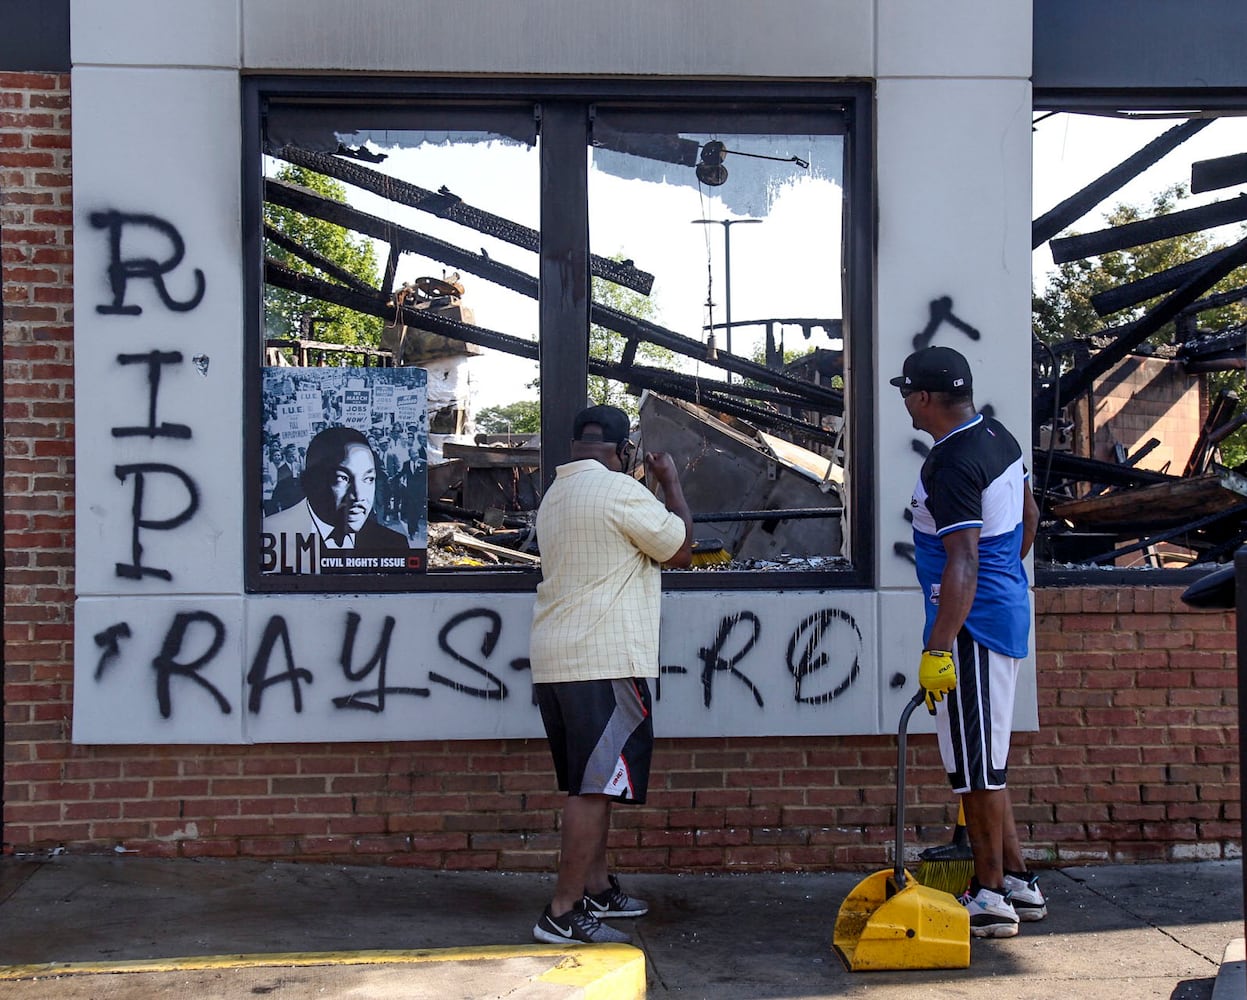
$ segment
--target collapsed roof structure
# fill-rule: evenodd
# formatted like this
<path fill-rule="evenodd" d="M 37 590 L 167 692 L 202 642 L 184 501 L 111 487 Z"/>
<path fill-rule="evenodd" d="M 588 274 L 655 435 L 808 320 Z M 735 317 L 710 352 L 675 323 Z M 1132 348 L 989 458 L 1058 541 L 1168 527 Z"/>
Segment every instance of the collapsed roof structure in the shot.
<path fill-rule="evenodd" d="M 1247 298 L 1247 286 L 1214 293 L 1210 290 L 1247 264 L 1247 240 L 1096 295 L 1091 304 L 1106 324 L 1096 329 L 1072 331 L 1064 343 L 1035 344 L 1032 477 L 1042 517 L 1037 557 L 1044 561 L 1085 566 L 1176 565 L 1225 561 L 1247 538 L 1247 475 L 1219 464 L 1217 446 L 1247 421 L 1236 394 L 1224 391 L 1210 401 L 1205 374 L 1244 369 L 1247 327 L 1205 330 L 1199 320 L 1210 311 Z M 799 324 L 806 338 L 820 326 L 834 344 L 839 339 L 839 319 L 768 320 L 764 365 L 720 350 L 713 360 L 728 382 L 637 363 L 637 347 L 646 342 L 695 360 L 707 357 L 705 343 L 600 303 L 593 303 L 590 322 L 619 334 L 626 345 L 619 360 L 589 357 L 589 371 L 665 401 L 662 421 L 649 420 L 678 441 L 672 420 L 731 441 L 742 434 L 773 463 L 783 442 L 821 460 L 824 517 L 844 515 L 833 479 L 843 474 L 844 394 L 831 374 L 843 372 L 843 350 L 820 349 L 786 368 L 774 339 L 777 324 Z M 373 287 L 267 226 L 264 237 L 321 272 L 309 275 L 266 257 L 264 274 L 267 284 L 385 319 L 388 324 L 472 353 L 487 348 L 530 360 L 538 356 L 535 342 L 478 325 L 455 297 L 408 296 L 394 286 L 399 257 L 413 252 L 534 299 L 538 280 L 513 267 L 281 180 L 265 180 L 265 201 L 388 243 L 389 253 L 380 288 Z M 1056 264 L 1066 263 L 1247 220 L 1247 194 L 1088 233 L 1061 236 L 1099 204 L 1215 120 L 1196 116 L 1180 123 L 1032 222 L 1032 248 L 1048 244 Z M 373 170 L 361 151 L 339 146 L 336 154 L 287 145 L 269 152 L 283 160 L 527 249 L 538 249 L 538 232 L 465 203 L 446 188 L 434 192 Z M 505 474 L 515 503 L 504 504 L 516 539 L 531 547 L 531 533 L 515 528 L 515 512 L 534 508 L 539 492 L 532 441 L 522 455 L 499 456 L 497 443 L 454 450 L 456 478 L 439 468 L 429 497 L 445 516 L 480 523 L 492 506 L 478 511 L 463 496 L 487 496 Z M 1246 153 L 1192 164 L 1191 191 L 1221 190 L 1247 181 Z M 634 264 L 593 255 L 591 274 L 648 296 L 654 277 Z M 802 516 L 778 513 L 768 524 L 792 523 L 786 540 L 796 542 Z M 367 353 L 372 363 L 394 363 L 393 345 Z M 1153 303 L 1131 321 L 1113 324 L 1112 316 Z M 1152 339 L 1172 323 L 1174 343 L 1157 347 Z M 398 363 L 419 363 L 408 356 L 400 341 Z M 1169 442 L 1149 432 L 1161 427 Z M 727 531 L 737 541 L 748 533 Z"/>
<path fill-rule="evenodd" d="M 1247 263 L 1247 237 L 1227 247 L 1092 296 L 1091 306 L 1107 323 L 1096 329 L 1070 331 L 1070 340 L 1052 345 L 1038 343 L 1035 352 L 1035 482 L 1043 518 L 1038 554 L 1047 560 L 1095 566 L 1176 565 L 1225 561 L 1247 538 L 1247 470 L 1226 468 L 1218 462 L 1217 446 L 1247 422 L 1236 393 L 1223 390 L 1210 399 L 1206 373 L 1243 370 L 1247 327 L 1210 331 L 1200 327 L 1201 316 L 1247 297 L 1247 285 L 1211 294 L 1212 289 Z M 1175 126 L 1033 222 L 1032 248 L 1048 244 L 1057 265 L 1247 220 L 1247 195 L 1082 234 L 1057 236 L 1146 169 L 1213 122 L 1214 117 L 1193 117 Z M 1247 181 L 1247 153 L 1192 164 L 1191 192 L 1219 190 Z M 1113 324 L 1115 314 L 1152 302 L 1137 318 Z M 1172 323 L 1173 342 L 1157 346 L 1152 339 Z M 1150 433 L 1159 428 L 1169 442 Z"/>

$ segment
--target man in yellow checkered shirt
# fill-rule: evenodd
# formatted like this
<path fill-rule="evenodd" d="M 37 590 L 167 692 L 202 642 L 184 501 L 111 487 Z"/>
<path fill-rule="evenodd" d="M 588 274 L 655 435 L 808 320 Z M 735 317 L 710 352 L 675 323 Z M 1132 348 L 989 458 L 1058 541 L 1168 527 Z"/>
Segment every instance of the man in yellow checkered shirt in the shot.
<path fill-rule="evenodd" d="M 627 942 L 631 937 L 601 922 L 603 918 L 643 916 L 648 905 L 624 893 L 607 867 L 606 848 L 612 801 L 645 802 L 653 741 L 649 679 L 659 675 L 660 566 L 685 567 L 691 563 L 692 522 L 672 458 L 666 453 L 645 454 L 645 466 L 662 488 L 662 503 L 628 473 L 632 455 L 627 414 L 613 406 L 596 406 L 580 411 L 573 424 L 572 461 L 560 467 L 542 501 L 536 523 L 544 579 L 537 589 L 530 651 L 534 688 L 548 738 L 560 789 L 569 793 L 563 811 L 560 861 L 554 897 L 532 930 L 536 941 Z"/>

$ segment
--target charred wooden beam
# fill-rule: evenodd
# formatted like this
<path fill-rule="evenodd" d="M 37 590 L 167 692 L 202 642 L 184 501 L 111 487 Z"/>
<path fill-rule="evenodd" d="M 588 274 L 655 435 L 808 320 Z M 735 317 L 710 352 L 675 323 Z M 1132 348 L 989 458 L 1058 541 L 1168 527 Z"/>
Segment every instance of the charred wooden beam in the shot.
<path fill-rule="evenodd" d="M 716 379 L 706 379 L 680 372 L 640 365 L 626 365 L 595 358 L 589 359 L 598 366 L 594 373 L 630 385 L 639 385 L 644 381 L 644 387 L 670 395 L 678 391 L 689 393 L 691 402 L 696 402 L 698 398 L 716 398 L 723 394 L 734 400 L 746 399 L 795 410 L 815 410 L 819 412 L 840 414 L 840 410 L 820 407 L 803 396 L 740 383 L 728 384 Z"/>
<path fill-rule="evenodd" d="M 1182 314 L 1197 314 L 1207 310 L 1219 308 L 1247 298 L 1247 286 L 1242 286 L 1238 288 L 1203 297 L 1184 309 Z"/>
<path fill-rule="evenodd" d="M 534 277 L 482 255 L 473 254 L 444 241 L 424 235 L 318 194 L 300 186 L 270 179 L 265 182 L 265 200 L 344 227 L 432 258 L 534 299 L 538 298 L 538 283 Z M 667 348 L 684 356 L 704 360 L 705 346 L 699 341 L 600 304 L 592 304 L 590 311 L 590 321 L 616 332 Z M 822 404 L 836 412 L 843 411 L 843 393 L 799 381 L 755 363 L 724 352 L 718 356 L 717 367 L 774 387 L 797 393 L 812 404 Z M 433 329 L 422 319 L 411 325 Z M 470 337 L 461 338 L 476 343 Z"/>
<path fill-rule="evenodd" d="M 1212 435 L 1232 420 L 1239 401 L 1236 393 L 1227 389 L 1221 389 L 1209 408 L 1208 413 L 1184 469 L 1183 476 L 1190 476 L 1203 473 L 1211 456 L 1211 449 L 1215 446 L 1212 440 Z"/>
<path fill-rule="evenodd" d="M 1032 250 L 1037 248 L 1084 216 L 1092 209 L 1171 151 L 1211 123 L 1212 119 L 1187 120 L 1169 130 L 1076 193 L 1036 219 L 1032 225 Z"/>
<path fill-rule="evenodd" d="M 1093 232 L 1052 240 L 1050 246 L 1054 262 L 1059 264 L 1138 246 L 1229 224 L 1247 219 L 1247 194 L 1235 198 L 1120 225 Z"/>
<path fill-rule="evenodd" d="M 716 367 L 794 394 L 807 401 L 807 408 L 817 408 L 820 404 L 830 412 L 843 413 L 843 395 L 841 391 L 801 381 L 721 350 L 714 363 Z M 704 344 L 653 323 L 595 303 L 590 307 L 590 321 L 628 337 L 633 336 L 691 358 L 705 360 L 706 349 Z"/>
<path fill-rule="evenodd" d="M 1242 358 L 1241 350 L 1236 354 L 1227 354 L 1219 356 L 1210 356 L 1197 361 L 1187 362 L 1184 366 L 1187 372 L 1191 374 L 1217 373 L 1219 372 L 1247 370 L 1247 359 Z"/>
<path fill-rule="evenodd" d="M 1186 524 L 1157 533 L 1130 545 L 1115 549 L 1098 556 L 1085 560 L 1088 564 L 1097 565 L 1112 561 L 1120 556 L 1151 547 L 1162 542 L 1169 541 L 1179 538 L 1186 538 L 1188 543 L 1191 533 L 1231 519 L 1238 522 L 1247 511 L 1247 502 L 1198 518 Z M 1247 530 L 1240 526 L 1235 535 L 1236 540 L 1241 539 Z"/>
<path fill-rule="evenodd" d="M 383 275 L 381 291 L 388 299 L 393 293 L 395 280 L 401 252 L 396 245 L 391 244 L 388 251 L 387 260 Z"/>
<path fill-rule="evenodd" d="M 1052 474 L 1066 481 L 1083 482 L 1108 486 L 1135 487 L 1173 481 L 1180 478 L 1169 474 L 1088 458 L 1062 452 L 1054 452 L 1052 456 Z M 1048 452 L 1036 452 L 1035 465 L 1045 464 L 1048 459 Z"/>
<path fill-rule="evenodd" d="M 1182 344 L 1177 355 L 1177 360 L 1193 371 L 1200 362 L 1233 355 L 1242 356 L 1244 347 L 1247 346 L 1247 326 L 1237 326 L 1189 340 Z"/>
<path fill-rule="evenodd" d="M 503 352 L 530 360 L 537 360 L 538 348 L 535 342 L 474 325 L 463 323 L 432 311 L 404 307 L 396 311 L 395 307 L 386 304 L 386 298 L 377 289 L 365 292 L 323 281 L 314 276 L 294 271 L 269 258 L 265 263 L 264 281 L 269 284 L 351 309 L 357 312 L 393 321 L 396 317 L 408 326 Z"/>
<path fill-rule="evenodd" d="M 266 223 L 263 228 L 265 239 L 309 264 L 339 282 L 361 291 L 370 290 L 370 286 L 358 277 L 313 249 L 305 246 Z"/>
<path fill-rule="evenodd" d="M 781 430 L 803 435 L 830 445 L 837 444 L 837 435 L 815 424 L 766 408 L 752 405 L 742 399 L 741 387 L 735 383 L 731 386 L 665 370 L 638 367 L 632 369 L 628 377 L 629 384 L 679 399 L 708 410 L 733 416 L 765 429 Z M 604 363 L 590 358 L 590 369 L 593 374 L 603 374 L 613 377 Z M 788 400 L 783 404 L 794 409 L 824 412 L 808 403 Z"/>
<path fill-rule="evenodd" d="M 457 223 L 530 251 L 539 252 L 540 232 L 508 219 L 467 205 L 457 196 L 445 190 L 434 192 L 358 164 L 345 161 L 336 156 L 307 150 L 294 146 L 286 146 L 274 154 L 293 164 L 305 167 L 393 201 Z M 635 267 L 629 262 L 622 262 L 590 254 L 590 269 L 592 274 L 646 295 L 652 290 L 654 276 Z"/>
<path fill-rule="evenodd" d="M 1247 152 L 1192 163 L 1191 172 L 1191 192 L 1195 194 L 1220 189 L 1238 184 L 1247 183 Z"/>
<path fill-rule="evenodd" d="M 501 286 L 533 298 L 537 296 L 537 279 L 506 265 L 493 261 L 485 255 L 472 253 L 447 242 L 422 234 L 318 194 L 308 189 L 286 182 L 269 179 L 264 184 L 264 196 L 266 201 L 343 227 L 398 247 L 403 251 L 421 254 L 460 270 L 483 277 Z"/>
<path fill-rule="evenodd" d="M 1139 461 L 1161 444 L 1160 439 L 1153 437 L 1150 438 L 1132 454 L 1128 455 L 1122 464 L 1129 466 L 1136 466 Z"/>
<path fill-rule="evenodd" d="M 1233 270 L 1247 263 L 1247 237 L 1222 252 L 1213 263 L 1205 263 L 1204 269 L 1191 277 L 1180 287 L 1131 326 L 1130 331 L 1093 356 L 1087 365 L 1062 377 L 1057 384 L 1060 401 L 1067 402 L 1076 398 L 1089 389 L 1097 379 L 1111 370 L 1132 351 L 1174 318 L 1181 311 Z M 1035 412 L 1046 413 L 1052 409 L 1054 389 L 1050 387 L 1037 394 Z"/>
<path fill-rule="evenodd" d="M 1230 251 L 1225 248 L 1134 281 L 1123 284 L 1092 296 L 1090 300 L 1098 315 L 1105 316 L 1136 305 L 1178 288 L 1206 269 L 1219 263 Z"/>
<path fill-rule="evenodd" d="M 735 386 L 730 390 L 723 384 L 675 376 L 679 373 L 633 366 L 625 371 L 616 366 L 590 357 L 589 370 L 591 374 L 612 378 L 675 396 L 689 402 L 704 405 L 762 426 L 790 430 L 833 444 L 836 437 L 818 426 L 743 402 Z M 363 292 L 294 271 L 270 259 L 265 262 L 265 281 L 272 285 L 388 320 L 394 320 L 396 312 L 377 291 Z M 430 311 L 404 307 L 397 312 L 397 318 L 406 325 L 531 360 L 538 359 L 538 346 L 535 342 L 453 319 Z M 783 403 L 796 409 L 821 411 L 826 393 L 811 384 L 784 378 L 784 384 L 798 390 L 783 398 Z M 725 386 L 723 391 L 713 389 L 713 385 Z"/>

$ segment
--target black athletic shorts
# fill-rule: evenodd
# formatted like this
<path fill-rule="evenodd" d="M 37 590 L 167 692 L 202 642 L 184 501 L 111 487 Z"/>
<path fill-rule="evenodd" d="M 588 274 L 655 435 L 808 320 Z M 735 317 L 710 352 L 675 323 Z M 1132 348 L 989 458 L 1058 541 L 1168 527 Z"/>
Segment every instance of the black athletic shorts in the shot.
<path fill-rule="evenodd" d="M 643 678 L 621 678 L 617 679 L 535 684 L 534 688 L 547 736 L 560 789 L 572 795 L 599 794 L 640 804 L 646 800 L 653 746 L 652 705 L 648 682 Z"/>

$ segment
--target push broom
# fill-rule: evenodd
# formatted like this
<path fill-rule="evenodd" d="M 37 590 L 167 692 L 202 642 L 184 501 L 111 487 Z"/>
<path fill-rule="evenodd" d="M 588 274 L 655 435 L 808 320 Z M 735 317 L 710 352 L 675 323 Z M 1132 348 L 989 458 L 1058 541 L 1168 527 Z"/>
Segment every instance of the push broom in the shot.
<path fill-rule="evenodd" d="M 959 896 L 967 887 L 974 873 L 973 855 L 965 823 L 964 806 L 959 803 L 958 816 L 951 841 L 947 844 L 927 848 L 919 854 L 919 866 L 915 875 L 916 880 L 923 885 Z"/>

